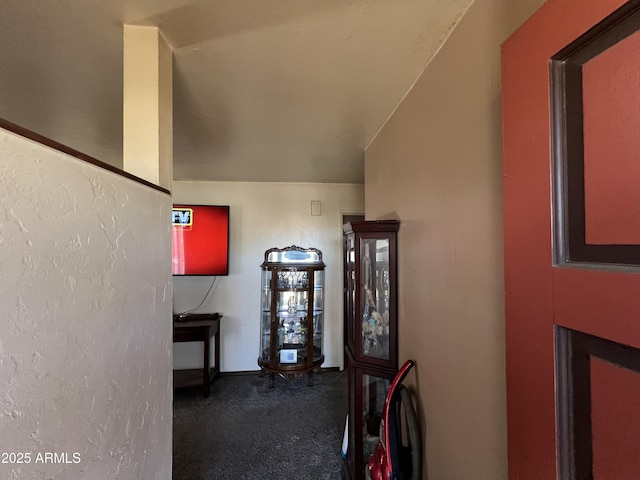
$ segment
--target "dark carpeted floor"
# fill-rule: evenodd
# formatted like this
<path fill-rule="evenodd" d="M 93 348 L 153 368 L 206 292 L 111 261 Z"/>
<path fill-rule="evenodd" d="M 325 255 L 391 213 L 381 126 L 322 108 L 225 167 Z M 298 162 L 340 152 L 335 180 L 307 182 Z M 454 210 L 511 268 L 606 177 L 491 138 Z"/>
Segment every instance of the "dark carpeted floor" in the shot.
<path fill-rule="evenodd" d="M 341 448 L 347 410 L 347 372 L 325 371 L 313 375 L 313 386 L 308 386 L 306 376 L 290 380 L 276 377 L 274 387 L 269 389 L 269 378 L 256 375 L 224 375 L 213 382 L 210 398 L 203 398 L 200 390 L 177 390 L 174 395 L 173 480 L 339 480 L 341 476 Z"/>

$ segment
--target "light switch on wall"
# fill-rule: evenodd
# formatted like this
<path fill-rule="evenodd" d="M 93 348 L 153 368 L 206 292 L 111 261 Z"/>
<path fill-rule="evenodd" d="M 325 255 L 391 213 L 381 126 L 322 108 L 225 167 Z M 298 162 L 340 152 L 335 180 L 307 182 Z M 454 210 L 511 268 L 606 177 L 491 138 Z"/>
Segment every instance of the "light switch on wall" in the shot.
<path fill-rule="evenodd" d="M 311 203 L 311 215 L 314 216 L 321 216 L 321 201 L 319 200 L 312 200 Z"/>

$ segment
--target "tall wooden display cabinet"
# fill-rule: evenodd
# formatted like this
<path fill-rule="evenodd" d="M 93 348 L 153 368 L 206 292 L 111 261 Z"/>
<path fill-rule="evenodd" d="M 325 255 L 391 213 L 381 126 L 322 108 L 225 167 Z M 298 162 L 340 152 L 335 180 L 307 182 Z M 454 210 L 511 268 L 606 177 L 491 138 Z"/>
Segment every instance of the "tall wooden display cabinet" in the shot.
<path fill-rule="evenodd" d="M 397 340 L 397 233 L 399 229 L 399 220 L 381 221 L 354 221 L 344 225 L 345 282 L 345 295 L 347 334 L 345 353 L 349 384 L 348 407 L 348 445 L 342 475 L 348 479 L 363 480 L 366 461 L 379 441 L 380 421 L 387 390 L 398 369 Z"/>

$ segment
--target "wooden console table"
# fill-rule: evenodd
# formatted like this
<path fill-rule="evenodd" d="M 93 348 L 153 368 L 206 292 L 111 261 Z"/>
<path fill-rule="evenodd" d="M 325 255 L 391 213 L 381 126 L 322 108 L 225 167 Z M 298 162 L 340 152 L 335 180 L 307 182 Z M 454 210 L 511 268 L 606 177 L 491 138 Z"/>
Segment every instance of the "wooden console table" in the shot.
<path fill-rule="evenodd" d="M 202 385 L 204 398 L 210 395 L 210 382 L 220 374 L 220 349 L 219 322 L 223 315 L 216 313 L 210 314 L 190 314 L 174 315 L 173 332 L 173 342 L 191 342 L 202 341 L 204 345 L 203 369 L 179 370 L 174 370 L 174 388 L 192 387 Z M 215 351 L 214 356 L 215 364 L 213 368 L 210 367 L 210 337 L 214 337 Z"/>

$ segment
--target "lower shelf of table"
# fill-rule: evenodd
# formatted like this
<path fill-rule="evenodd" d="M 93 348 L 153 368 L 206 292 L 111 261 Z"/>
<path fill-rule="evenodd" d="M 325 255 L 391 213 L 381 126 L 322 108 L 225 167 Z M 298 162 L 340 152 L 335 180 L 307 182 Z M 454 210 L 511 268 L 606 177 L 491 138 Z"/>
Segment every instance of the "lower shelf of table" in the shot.
<path fill-rule="evenodd" d="M 202 387 L 204 386 L 203 379 L 203 368 L 197 369 L 175 370 L 173 372 L 173 384 L 174 388 L 185 388 Z M 210 383 L 219 375 L 219 371 L 215 368 L 211 368 L 209 374 Z"/>

